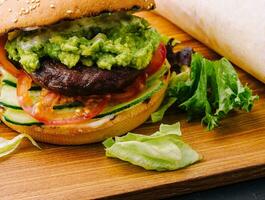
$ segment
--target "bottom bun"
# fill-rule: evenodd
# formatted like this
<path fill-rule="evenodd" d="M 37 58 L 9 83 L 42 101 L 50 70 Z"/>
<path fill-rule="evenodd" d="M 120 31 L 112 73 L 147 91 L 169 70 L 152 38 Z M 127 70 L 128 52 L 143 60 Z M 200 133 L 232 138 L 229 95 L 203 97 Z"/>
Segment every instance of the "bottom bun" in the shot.
<path fill-rule="evenodd" d="M 63 145 L 76 145 L 92 143 L 98 142 L 102 141 L 107 138 L 122 135 L 134 129 L 146 121 L 154 111 L 158 109 L 163 100 L 167 86 L 169 77 L 165 82 L 165 86 L 158 92 L 150 98 L 149 102 L 143 102 L 132 107 L 120 113 L 115 116 L 111 116 L 103 118 L 93 122 L 89 122 L 84 124 L 79 124 L 59 126 L 49 126 L 45 125 L 39 126 L 35 125 L 31 126 L 26 126 L 16 125 L 8 122 L 1 116 L 3 122 L 9 127 L 17 132 L 22 133 L 28 134 L 38 141 L 43 142 L 54 144 Z"/>

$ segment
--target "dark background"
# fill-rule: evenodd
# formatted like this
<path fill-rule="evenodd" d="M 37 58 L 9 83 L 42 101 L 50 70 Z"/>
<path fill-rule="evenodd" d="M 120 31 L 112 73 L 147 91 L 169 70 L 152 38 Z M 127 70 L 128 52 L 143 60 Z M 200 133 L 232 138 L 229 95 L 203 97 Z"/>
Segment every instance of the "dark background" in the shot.
<path fill-rule="evenodd" d="M 256 180 L 250 181 L 245 182 L 214 189 L 194 193 L 178 197 L 172 198 L 170 200 L 176 199 L 177 200 L 265 200 L 265 178 L 264 178 Z"/>

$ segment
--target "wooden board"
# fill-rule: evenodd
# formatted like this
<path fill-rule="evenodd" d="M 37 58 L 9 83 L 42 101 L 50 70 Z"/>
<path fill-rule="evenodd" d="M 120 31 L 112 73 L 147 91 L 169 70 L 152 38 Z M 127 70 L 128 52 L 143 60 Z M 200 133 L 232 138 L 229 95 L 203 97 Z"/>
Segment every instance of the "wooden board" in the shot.
<path fill-rule="evenodd" d="M 104 156 L 104 150 L 101 144 L 67 147 L 42 144 L 42 151 L 38 150 L 25 142 L 17 153 L 7 158 L 1 160 L 0 169 L 0 199 L 93 199 L 97 198 L 144 199 L 152 199 L 187 193 L 254 178 L 265 176 L 265 107 L 264 100 L 265 89 L 264 85 L 242 71 L 238 71 L 243 82 L 248 82 L 251 88 L 260 95 L 260 100 L 250 114 L 235 112 L 222 122 L 222 126 L 214 131 L 208 133 L 198 122 L 186 123 L 186 115 L 171 111 L 164 120 L 165 123 L 181 122 L 184 139 L 204 156 L 203 161 L 190 167 L 178 171 L 161 173 L 146 171 L 140 168 L 115 159 L 109 159 Z M 191 46 L 209 58 L 217 58 L 217 55 L 166 20 L 154 14 L 143 13 L 142 16 L 146 17 L 160 32 L 183 41 L 179 48 L 186 46 Z M 138 133 L 152 133 L 158 128 L 159 124 L 145 124 L 134 131 Z M 8 128 L 1 124 L 0 129 L 0 136 L 11 137 L 16 135 Z"/>

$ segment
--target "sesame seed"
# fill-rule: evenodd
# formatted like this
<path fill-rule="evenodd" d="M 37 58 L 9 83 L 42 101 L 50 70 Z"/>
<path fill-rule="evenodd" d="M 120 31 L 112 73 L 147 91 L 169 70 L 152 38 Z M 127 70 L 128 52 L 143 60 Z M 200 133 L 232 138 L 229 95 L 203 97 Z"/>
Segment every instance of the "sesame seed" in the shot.
<path fill-rule="evenodd" d="M 30 4 L 30 1 L 28 0 L 25 2 L 28 4 Z"/>
<path fill-rule="evenodd" d="M 154 5 L 153 3 L 150 3 L 147 8 L 147 9 L 151 9 Z"/>
<path fill-rule="evenodd" d="M 51 3 L 50 8 L 55 8 L 55 6 L 56 5 L 52 4 Z"/>
<path fill-rule="evenodd" d="M 7 10 L 10 12 L 12 12 L 12 9 L 10 8 Z"/>
<path fill-rule="evenodd" d="M 15 23 L 19 22 L 18 21 L 18 19 L 16 18 L 12 21 Z"/>
<path fill-rule="evenodd" d="M 31 5 L 33 6 L 29 6 L 29 11 L 33 11 L 36 7 L 36 5 Z"/>
<path fill-rule="evenodd" d="M 71 10 L 67 10 L 66 13 L 68 14 L 72 14 L 74 12 Z"/>

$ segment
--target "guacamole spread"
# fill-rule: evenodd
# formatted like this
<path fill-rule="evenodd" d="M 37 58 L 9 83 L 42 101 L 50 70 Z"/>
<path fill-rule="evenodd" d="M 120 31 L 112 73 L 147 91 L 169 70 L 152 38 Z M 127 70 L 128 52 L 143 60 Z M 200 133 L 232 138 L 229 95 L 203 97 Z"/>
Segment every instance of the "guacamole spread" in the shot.
<path fill-rule="evenodd" d="M 41 58 L 48 57 L 59 61 L 68 67 L 71 68 L 80 63 L 88 67 L 92 66 L 96 66 L 102 69 L 106 69 L 111 70 L 112 66 L 129 67 L 140 69 L 145 69 L 151 61 L 153 53 L 158 46 L 161 40 L 160 34 L 154 29 L 150 27 L 147 21 L 139 17 L 131 15 L 127 13 L 114 13 L 112 14 L 103 14 L 99 16 L 79 19 L 74 21 L 64 21 L 58 24 L 36 30 L 28 31 L 22 31 L 13 39 L 6 44 L 6 49 L 10 59 L 20 63 L 27 72 L 32 72 L 39 68 Z"/>

